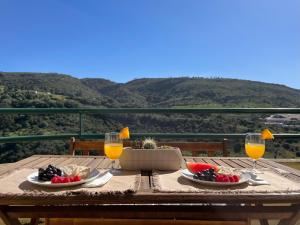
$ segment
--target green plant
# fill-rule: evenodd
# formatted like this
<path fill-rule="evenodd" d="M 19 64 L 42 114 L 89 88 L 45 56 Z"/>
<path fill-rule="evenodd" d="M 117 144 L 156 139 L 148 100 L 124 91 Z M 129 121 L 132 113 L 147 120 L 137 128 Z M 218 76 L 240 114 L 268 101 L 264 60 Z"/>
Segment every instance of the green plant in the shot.
<path fill-rule="evenodd" d="M 138 140 L 134 140 L 131 145 L 132 148 L 135 149 L 141 149 L 142 147 L 142 141 Z"/>
<path fill-rule="evenodd" d="M 154 139 L 150 138 L 146 138 L 143 142 L 142 147 L 144 149 L 156 149 L 157 147 L 156 141 Z"/>

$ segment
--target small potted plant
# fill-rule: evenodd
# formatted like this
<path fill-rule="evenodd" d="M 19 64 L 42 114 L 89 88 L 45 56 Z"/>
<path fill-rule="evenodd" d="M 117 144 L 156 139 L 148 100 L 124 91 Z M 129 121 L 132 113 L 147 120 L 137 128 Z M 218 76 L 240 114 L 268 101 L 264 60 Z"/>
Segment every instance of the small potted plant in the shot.
<path fill-rule="evenodd" d="M 166 146 L 158 146 L 155 140 L 151 138 L 147 138 L 142 141 L 137 141 L 133 142 L 132 147 L 125 148 L 119 160 L 121 165 L 122 169 L 131 170 L 176 170 L 180 169 L 182 161 L 182 155 L 180 149 L 176 147 Z"/>

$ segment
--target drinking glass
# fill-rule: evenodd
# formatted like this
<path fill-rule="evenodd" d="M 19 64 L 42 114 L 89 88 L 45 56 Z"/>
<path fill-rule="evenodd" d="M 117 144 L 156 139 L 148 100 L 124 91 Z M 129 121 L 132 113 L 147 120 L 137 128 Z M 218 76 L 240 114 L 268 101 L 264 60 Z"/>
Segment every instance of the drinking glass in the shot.
<path fill-rule="evenodd" d="M 117 159 L 121 156 L 123 149 L 123 143 L 119 136 L 119 133 L 115 132 L 111 132 L 109 133 L 105 133 L 104 151 L 106 156 L 112 161 L 112 165 L 111 169 L 114 170 L 115 170 L 115 166 L 114 168 L 115 163 L 115 159 Z"/>
<path fill-rule="evenodd" d="M 266 140 L 262 139 L 261 134 L 257 133 L 249 133 L 246 135 L 245 142 L 245 149 L 246 153 L 253 161 L 253 172 L 256 173 L 260 173 L 260 172 L 256 170 L 256 166 L 257 160 L 263 156 L 265 152 L 265 141 Z"/>

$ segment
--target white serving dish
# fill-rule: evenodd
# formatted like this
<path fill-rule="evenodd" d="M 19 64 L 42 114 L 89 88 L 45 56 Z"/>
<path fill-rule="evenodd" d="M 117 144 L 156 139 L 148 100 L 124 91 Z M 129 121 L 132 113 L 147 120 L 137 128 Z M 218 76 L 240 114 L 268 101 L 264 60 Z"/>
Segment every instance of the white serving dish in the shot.
<path fill-rule="evenodd" d="M 220 182 L 206 181 L 200 180 L 193 178 L 193 173 L 192 173 L 187 169 L 185 169 L 181 171 L 181 175 L 187 179 L 191 180 L 191 181 L 199 183 L 204 185 L 213 186 L 233 186 L 242 184 L 247 182 L 251 179 L 251 175 L 250 177 L 249 173 L 242 173 L 240 174 L 240 178 L 239 182 L 235 182 L 229 183 L 231 182 L 226 183 L 224 182 Z"/>
<path fill-rule="evenodd" d="M 29 175 L 27 178 L 28 181 L 33 184 L 45 187 L 56 188 L 65 187 L 69 187 L 78 185 L 93 181 L 95 179 L 100 175 L 100 172 L 96 169 L 91 172 L 89 177 L 86 179 L 81 179 L 81 180 L 76 182 L 62 183 L 51 183 L 51 181 L 39 181 L 38 178 L 38 171 L 35 172 Z"/>

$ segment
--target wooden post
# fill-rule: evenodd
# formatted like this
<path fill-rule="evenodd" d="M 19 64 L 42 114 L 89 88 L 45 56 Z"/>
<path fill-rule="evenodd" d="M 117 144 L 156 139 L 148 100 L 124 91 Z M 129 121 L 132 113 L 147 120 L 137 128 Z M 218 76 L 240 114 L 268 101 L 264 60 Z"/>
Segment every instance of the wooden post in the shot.
<path fill-rule="evenodd" d="M 69 154 L 71 155 L 75 155 L 74 145 L 75 141 L 75 139 L 73 136 L 70 140 L 69 145 Z"/>
<path fill-rule="evenodd" d="M 228 157 L 229 155 L 228 148 L 227 150 L 228 144 L 228 139 L 224 138 L 223 141 L 223 155 L 224 157 Z"/>

